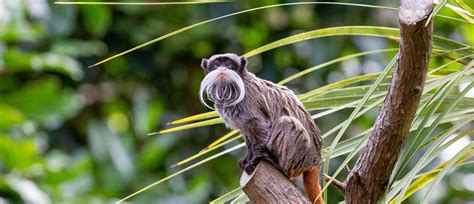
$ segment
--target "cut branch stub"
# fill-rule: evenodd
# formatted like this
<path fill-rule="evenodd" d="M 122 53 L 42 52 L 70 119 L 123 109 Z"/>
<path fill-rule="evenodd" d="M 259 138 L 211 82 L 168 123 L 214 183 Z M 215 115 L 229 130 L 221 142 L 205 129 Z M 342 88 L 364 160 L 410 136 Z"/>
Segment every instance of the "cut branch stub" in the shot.
<path fill-rule="evenodd" d="M 256 169 L 251 176 L 243 172 L 240 180 L 240 184 L 243 190 L 252 202 L 253 203 L 311 203 L 297 187 L 280 171 L 263 159 L 258 165 Z"/>

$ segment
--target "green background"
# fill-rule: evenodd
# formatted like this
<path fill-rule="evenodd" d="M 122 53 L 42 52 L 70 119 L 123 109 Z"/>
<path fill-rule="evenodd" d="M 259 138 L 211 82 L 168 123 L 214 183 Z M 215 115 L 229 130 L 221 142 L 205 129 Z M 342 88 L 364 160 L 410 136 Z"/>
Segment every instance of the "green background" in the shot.
<path fill-rule="evenodd" d="M 46 0 L 0 0 L 0 202 L 23 203 L 102 203 L 115 201 L 182 168 L 170 166 L 200 151 L 227 131 L 223 124 L 160 135 L 146 136 L 151 132 L 167 128 L 170 121 L 207 111 L 199 102 L 197 93 L 203 73 L 199 66 L 200 59 L 216 53 L 232 52 L 242 54 L 260 46 L 291 35 L 319 28 L 349 25 L 361 25 L 399 27 L 396 12 L 388 10 L 330 5 L 300 5 L 261 10 L 223 19 L 174 36 L 93 68 L 89 66 L 107 57 L 186 26 L 240 10 L 289 1 L 268 0 L 210 4 L 165 6 L 92 6 L 56 5 Z M 344 36 L 315 39 L 274 49 L 249 59 L 249 69 L 260 77 L 276 82 L 301 70 L 342 56 L 368 50 L 397 47 L 397 42 L 373 37 Z M 205 203 L 237 187 L 240 174 L 237 161 L 245 152 L 240 150 L 219 158 L 176 177 L 135 197 L 131 201 L 139 203 Z M 392 55 L 375 54 L 335 64 L 290 82 L 287 86 L 297 93 L 302 93 L 338 80 L 383 70 Z M 472 166 L 459 168 L 444 178 L 434 201 L 441 203 L 462 203 L 473 198 L 474 176 Z M 474 33 L 472 25 L 459 23 L 450 19 L 436 18 L 433 33 L 473 45 Z M 351 110 L 345 110 L 330 116 L 315 120 L 323 133 L 348 117 Z M 344 138 L 371 126 L 378 111 L 372 111 L 357 119 Z M 398 7 L 398 1 L 359 1 L 359 3 Z M 330 187 L 329 204 L 343 200 L 342 194 Z M 453 12 L 443 8 L 441 14 L 456 16 Z M 407 202 L 416 203 L 419 197 L 415 196 Z M 470 186 L 463 179 L 472 179 Z"/>

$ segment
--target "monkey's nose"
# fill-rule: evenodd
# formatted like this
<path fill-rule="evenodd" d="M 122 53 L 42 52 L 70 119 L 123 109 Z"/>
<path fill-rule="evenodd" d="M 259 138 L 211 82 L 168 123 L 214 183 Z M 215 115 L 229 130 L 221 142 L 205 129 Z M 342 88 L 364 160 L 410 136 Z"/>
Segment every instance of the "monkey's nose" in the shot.
<path fill-rule="evenodd" d="M 226 73 L 227 68 L 221 67 L 217 68 L 217 69 L 219 76 L 220 79 L 227 79 L 227 71 Z"/>

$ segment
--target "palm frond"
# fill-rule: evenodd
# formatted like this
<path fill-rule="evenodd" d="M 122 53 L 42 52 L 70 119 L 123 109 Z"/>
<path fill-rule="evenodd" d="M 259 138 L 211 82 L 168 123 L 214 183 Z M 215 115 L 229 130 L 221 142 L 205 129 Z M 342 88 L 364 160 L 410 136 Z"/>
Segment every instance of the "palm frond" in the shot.
<path fill-rule="evenodd" d="M 443 167 L 447 165 L 450 160 L 445 162 L 444 162 L 436 167 L 434 169 L 416 176 L 415 177 L 419 177 L 418 179 L 411 184 L 408 188 L 407 192 L 403 198 L 402 197 L 402 202 L 419 190 L 421 189 L 428 184 L 439 175 L 439 173 Z M 449 142 L 448 146 L 452 144 L 454 142 L 461 138 L 474 133 L 474 129 L 470 129 L 470 130 L 464 132 L 460 134 L 451 140 Z M 464 157 L 456 161 L 455 166 L 459 166 L 467 164 L 471 164 L 473 162 L 467 162 L 463 163 L 464 161 L 468 159 L 468 157 Z M 392 204 L 396 204 L 394 203 L 398 200 L 398 196 L 396 196 L 389 202 Z M 449 130 L 446 130 L 445 133 L 440 134 L 439 136 L 440 136 L 444 134 Z M 394 185 L 397 185 L 396 181 Z"/>

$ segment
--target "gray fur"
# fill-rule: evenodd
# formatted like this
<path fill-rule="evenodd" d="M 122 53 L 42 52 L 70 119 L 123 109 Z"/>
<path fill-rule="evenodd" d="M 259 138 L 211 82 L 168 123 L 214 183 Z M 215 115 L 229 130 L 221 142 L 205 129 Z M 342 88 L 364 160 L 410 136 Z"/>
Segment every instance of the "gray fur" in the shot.
<path fill-rule="evenodd" d="M 212 72 L 212 68 L 213 60 L 226 58 L 235 61 L 239 66 L 243 64 L 243 67 L 233 68 L 238 73 L 244 83 L 245 89 L 245 97 L 238 103 L 231 106 L 227 106 L 222 104 L 229 104 L 224 97 L 213 97 L 215 103 L 214 106 L 225 123 L 228 127 L 241 131 L 245 136 L 248 152 L 247 156 L 240 161 L 240 165 L 247 173 L 251 173 L 261 159 L 266 159 L 273 163 L 291 178 L 297 176 L 313 167 L 321 165 L 321 158 L 320 151 L 322 144 L 322 140 L 320 136 L 320 132 L 309 114 L 293 92 L 287 88 L 259 78 L 246 70 L 246 60 L 234 54 L 224 54 L 222 55 L 215 55 L 206 61 L 206 66 L 203 66 L 207 73 Z M 224 83 L 216 82 L 214 85 L 228 86 L 228 82 Z M 225 89 L 228 91 L 234 89 Z M 223 95 L 228 94 L 222 92 Z"/>

